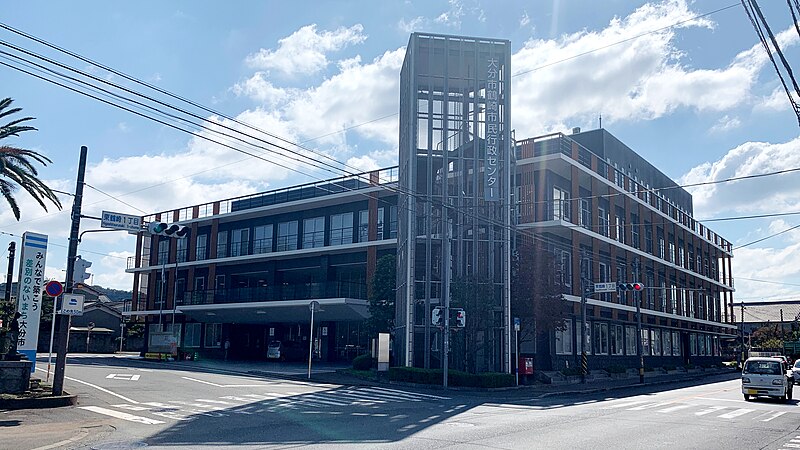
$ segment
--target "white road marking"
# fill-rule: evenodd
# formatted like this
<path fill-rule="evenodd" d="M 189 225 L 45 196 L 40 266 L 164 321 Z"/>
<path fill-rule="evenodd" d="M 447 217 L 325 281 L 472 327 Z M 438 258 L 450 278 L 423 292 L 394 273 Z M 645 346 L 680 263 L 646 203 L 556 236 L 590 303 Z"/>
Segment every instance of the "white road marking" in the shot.
<path fill-rule="evenodd" d="M 626 407 L 635 405 L 645 403 L 645 401 L 634 401 L 630 402 L 627 402 L 619 404 L 608 406 L 611 408 L 624 408 Z"/>
<path fill-rule="evenodd" d="M 192 381 L 213 386 L 217 387 L 226 388 L 231 388 L 252 387 L 263 387 L 264 385 L 263 383 L 259 384 L 241 384 L 223 385 L 215 383 L 184 376 L 180 378 Z"/>
<path fill-rule="evenodd" d="M 113 373 L 106 376 L 106 379 L 114 379 L 132 381 L 138 381 L 140 377 L 140 375 L 136 374 L 115 374 Z"/>
<path fill-rule="evenodd" d="M 727 408 L 723 406 L 711 406 L 706 409 L 695 413 L 695 415 L 700 416 L 716 412 Z"/>
<path fill-rule="evenodd" d="M 663 409 L 658 411 L 660 413 L 669 413 L 675 411 L 676 411 L 687 408 L 693 407 L 695 405 L 686 404 L 682 404 L 684 405 L 678 405 Z"/>
<path fill-rule="evenodd" d="M 654 408 L 669 405 L 673 403 L 671 402 L 663 402 L 659 403 L 647 403 L 647 404 L 636 407 L 626 409 L 629 411 L 637 411 Z"/>
<path fill-rule="evenodd" d="M 118 408 L 126 409 L 134 411 L 145 411 L 150 409 L 151 408 L 141 406 L 125 404 L 114 404 L 116 405 L 111 405 Z"/>
<path fill-rule="evenodd" d="M 235 403 L 227 402 L 219 400 L 197 399 L 194 401 L 200 402 L 211 403 L 225 405 L 233 406 L 236 405 Z"/>
<path fill-rule="evenodd" d="M 134 415 L 97 406 L 84 406 L 79 408 L 90 411 L 124 420 L 150 425 L 161 424 L 165 423 L 165 422 L 140 416 Z"/>
<path fill-rule="evenodd" d="M 129 403 L 138 404 L 139 402 L 133 400 L 104 388 L 84 381 L 69 377 L 65 376 L 64 378 L 72 381 L 86 385 L 106 393 L 117 397 Z M 46 369 L 37 368 L 35 369 L 41 371 L 46 372 Z"/>
<path fill-rule="evenodd" d="M 782 415 L 786 414 L 786 411 L 778 411 L 780 412 L 776 412 L 771 416 L 765 419 L 762 419 L 762 422 L 767 422 L 772 420 Z"/>
<path fill-rule="evenodd" d="M 720 418 L 726 419 L 730 419 L 744 415 L 753 411 L 755 410 L 751 409 L 741 408 L 743 409 L 738 409 L 733 411 L 729 413 L 718 416 Z"/>
<path fill-rule="evenodd" d="M 399 390 L 379 387 L 369 388 L 365 390 L 377 390 L 394 393 L 407 395 L 411 395 L 415 397 L 420 397 L 433 398 L 435 399 L 448 400 L 452 398 L 448 397 L 434 395 L 421 393 L 417 393 Z"/>
<path fill-rule="evenodd" d="M 800 444 L 786 443 L 785 443 L 783 447 L 788 448 L 800 448 Z"/>

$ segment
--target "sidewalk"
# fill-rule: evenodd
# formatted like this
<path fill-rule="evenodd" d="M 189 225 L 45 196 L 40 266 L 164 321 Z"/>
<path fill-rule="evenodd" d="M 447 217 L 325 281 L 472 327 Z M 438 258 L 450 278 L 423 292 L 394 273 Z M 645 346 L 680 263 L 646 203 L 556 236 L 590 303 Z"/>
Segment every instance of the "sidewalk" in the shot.
<path fill-rule="evenodd" d="M 499 392 L 506 394 L 517 392 L 521 395 L 540 397 L 586 393 L 645 386 L 653 386 L 699 380 L 706 378 L 717 377 L 721 379 L 734 379 L 740 377 L 740 371 L 732 369 L 708 369 L 703 371 L 664 374 L 652 372 L 645 372 L 644 384 L 639 383 L 639 375 L 622 378 L 587 379 L 586 383 L 568 383 L 554 384 L 536 383 L 511 387 L 488 389 L 480 388 L 450 387 L 450 390 L 492 393 Z M 197 361 L 175 361 L 166 363 L 187 369 L 196 368 L 234 374 L 240 374 L 249 376 L 282 377 L 303 380 L 307 380 L 308 368 L 307 363 L 288 363 L 261 361 L 226 361 L 209 359 Z M 373 379 L 365 379 L 342 372 L 352 366 L 346 363 L 313 362 L 310 382 L 355 385 L 383 385 L 404 386 L 434 390 L 441 390 L 442 386 L 392 382 Z"/>

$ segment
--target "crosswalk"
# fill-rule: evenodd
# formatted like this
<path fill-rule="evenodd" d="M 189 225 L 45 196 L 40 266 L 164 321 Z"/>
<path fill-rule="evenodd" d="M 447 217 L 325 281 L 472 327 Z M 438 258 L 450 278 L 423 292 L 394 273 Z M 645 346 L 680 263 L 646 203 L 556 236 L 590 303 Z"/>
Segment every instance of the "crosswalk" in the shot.
<path fill-rule="evenodd" d="M 189 400 L 164 400 L 156 402 L 134 402 L 115 404 L 107 407 L 99 406 L 83 406 L 78 408 L 91 412 L 145 425 L 156 425 L 166 423 L 165 421 L 186 421 L 201 417 L 223 418 L 238 415 L 266 414 L 289 410 L 293 410 L 313 414 L 344 414 L 385 416 L 379 406 L 391 403 L 404 403 L 437 402 L 451 399 L 449 397 L 378 387 L 349 386 L 330 390 L 322 390 L 307 392 L 263 392 L 248 394 L 228 395 L 215 398 L 200 398 Z M 343 411 L 347 407 L 351 411 Z"/>
<path fill-rule="evenodd" d="M 702 417 L 729 420 L 739 419 L 765 422 L 769 422 L 789 414 L 800 414 L 800 411 L 776 410 L 769 410 L 754 408 L 746 408 L 724 405 L 708 405 L 692 403 L 674 402 L 654 402 L 646 400 L 627 400 L 607 406 L 608 409 L 639 412 L 640 411 L 647 411 L 659 414 L 682 414 L 698 418 Z"/>

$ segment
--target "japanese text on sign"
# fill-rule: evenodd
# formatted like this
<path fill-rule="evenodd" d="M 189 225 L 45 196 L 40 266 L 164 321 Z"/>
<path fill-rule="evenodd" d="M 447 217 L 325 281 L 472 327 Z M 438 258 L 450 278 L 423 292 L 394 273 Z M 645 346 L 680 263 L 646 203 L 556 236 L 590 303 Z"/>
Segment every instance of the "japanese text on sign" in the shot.
<path fill-rule="evenodd" d="M 484 199 L 487 201 L 500 201 L 499 176 L 498 172 L 499 162 L 499 145 L 498 141 L 499 129 L 499 117 L 500 109 L 498 105 L 499 95 L 499 61 L 493 58 L 489 58 L 487 67 L 485 124 L 486 128 L 485 137 L 485 144 L 486 148 L 484 166 Z"/>

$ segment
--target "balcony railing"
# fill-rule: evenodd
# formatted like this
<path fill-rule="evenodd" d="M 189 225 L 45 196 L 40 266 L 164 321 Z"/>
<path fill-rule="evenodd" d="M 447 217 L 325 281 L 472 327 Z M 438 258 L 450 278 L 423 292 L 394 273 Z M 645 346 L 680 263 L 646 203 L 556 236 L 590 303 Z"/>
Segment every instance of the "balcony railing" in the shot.
<path fill-rule="evenodd" d="M 183 305 L 194 305 L 255 302 L 271 301 L 316 299 L 321 298 L 339 298 L 344 297 L 349 298 L 366 299 L 367 284 L 334 281 L 332 282 L 308 283 L 242 288 L 201 290 L 186 292 L 178 302 Z"/>

